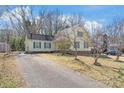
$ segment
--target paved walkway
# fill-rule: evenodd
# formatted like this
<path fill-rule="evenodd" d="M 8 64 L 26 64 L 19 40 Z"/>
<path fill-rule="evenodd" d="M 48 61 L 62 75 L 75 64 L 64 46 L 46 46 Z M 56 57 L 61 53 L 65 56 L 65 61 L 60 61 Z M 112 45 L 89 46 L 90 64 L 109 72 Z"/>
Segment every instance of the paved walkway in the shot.
<path fill-rule="evenodd" d="M 107 86 L 86 76 L 85 75 L 83 76 L 78 74 L 73 71 L 53 62 L 51 62 L 42 58 L 34 56 L 35 55 L 25 54 L 21 54 L 16 57 L 19 68 L 24 79 L 27 83 L 28 87 L 39 88 L 80 88 L 102 87 L 107 87 Z"/>

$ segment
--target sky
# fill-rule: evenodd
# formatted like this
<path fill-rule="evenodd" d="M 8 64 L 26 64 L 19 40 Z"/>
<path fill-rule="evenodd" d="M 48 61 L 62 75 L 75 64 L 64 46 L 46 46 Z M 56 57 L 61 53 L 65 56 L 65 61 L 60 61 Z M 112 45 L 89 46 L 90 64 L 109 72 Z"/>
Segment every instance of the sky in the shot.
<path fill-rule="evenodd" d="M 111 22 L 112 20 L 117 18 L 119 19 L 124 18 L 124 11 L 123 13 L 124 9 L 124 6 L 118 5 L 111 5 L 107 6 L 103 5 L 100 6 L 96 5 L 92 6 L 94 5 L 88 5 L 90 6 L 86 5 L 52 5 L 48 6 L 42 6 L 49 10 L 53 10 L 58 9 L 64 13 L 62 14 L 69 15 L 78 13 L 80 14 L 87 20 L 92 21 L 96 21 L 101 23 L 102 24 L 107 24 Z M 40 6 L 35 6 L 35 7 L 36 12 L 39 8 L 40 10 Z"/>
<path fill-rule="evenodd" d="M 123 19 L 124 17 L 124 6 L 118 5 L 107 5 L 109 6 L 105 5 L 46 5 L 42 6 L 44 5 L 40 6 L 36 5 L 31 7 L 33 8 L 34 11 L 34 14 L 37 15 L 39 10 L 41 9 L 45 9 L 44 8 L 48 10 L 54 10 L 58 9 L 59 10 L 65 15 L 79 14 L 83 16 L 86 21 L 87 19 L 87 23 L 95 22 L 95 24 L 99 24 L 103 26 L 108 24 L 112 22 L 114 18 L 115 19 Z M 19 6 L 10 6 L 12 10 L 18 7 Z"/>

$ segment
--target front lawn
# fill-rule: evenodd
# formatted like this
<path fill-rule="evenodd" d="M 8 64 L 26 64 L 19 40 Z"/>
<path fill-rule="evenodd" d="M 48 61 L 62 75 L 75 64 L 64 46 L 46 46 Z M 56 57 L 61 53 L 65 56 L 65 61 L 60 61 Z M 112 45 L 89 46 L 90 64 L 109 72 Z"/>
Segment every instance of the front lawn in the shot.
<path fill-rule="evenodd" d="M 38 56 L 42 56 L 41 57 L 46 59 L 51 60 L 56 63 L 64 65 L 64 66 L 69 68 L 73 70 L 82 74 L 84 74 L 88 76 L 89 76 L 94 79 L 102 82 L 111 87 L 124 87 L 124 63 L 122 62 L 116 62 L 112 59 L 104 56 L 105 57 L 102 57 L 97 61 L 103 65 L 101 66 L 97 66 L 93 65 L 93 63 L 94 59 L 92 57 L 84 56 L 78 56 L 78 59 L 80 60 L 74 60 L 74 57 L 72 56 L 67 56 L 69 55 L 63 56 L 61 56 L 57 54 L 38 54 Z"/>
<path fill-rule="evenodd" d="M 18 69 L 17 68 L 16 61 L 14 57 L 15 56 L 10 56 L 2 54 L 0 54 L 0 87 L 3 88 L 9 88 L 24 87 L 25 85 L 25 84 L 19 73 Z"/>

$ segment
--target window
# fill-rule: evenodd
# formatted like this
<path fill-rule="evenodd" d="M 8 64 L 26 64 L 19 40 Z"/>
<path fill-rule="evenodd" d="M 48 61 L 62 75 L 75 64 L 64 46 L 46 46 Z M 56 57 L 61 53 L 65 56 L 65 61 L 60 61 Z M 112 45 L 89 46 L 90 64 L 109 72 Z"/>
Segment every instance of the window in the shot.
<path fill-rule="evenodd" d="M 51 43 L 45 42 L 44 44 L 44 48 L 51 48 Z"/>
<path fill-rule="evenodd" d="M 84 48 L 89 48 L 88 42 L 85 42 L 84 40 Z"/>
<path fill-rule="evenodd" d="M 79 31 L 77 33 L 78 38 L 79 37 L 83 37 L 83 32 Z"/>
<path fill-rule="evenodd" d="M 33 42 L 33 48 L 41 48 L 41 42 Z"/>
<path fill-rule="evenodd" d="M 74 42 L 74 48 L 80 48 L 80 42 Z"/>

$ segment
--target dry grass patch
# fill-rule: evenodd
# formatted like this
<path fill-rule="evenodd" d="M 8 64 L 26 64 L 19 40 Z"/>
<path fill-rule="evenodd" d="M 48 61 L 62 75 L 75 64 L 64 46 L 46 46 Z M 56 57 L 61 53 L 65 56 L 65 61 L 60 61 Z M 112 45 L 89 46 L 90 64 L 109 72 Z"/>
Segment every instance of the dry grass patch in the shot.
<path fill-rule="evenodd" d="M 110 55 L 108 56 L 114 60 L 116 60 L 116 58 L 117 56 Z M 120 56 L 119 58 L 119 62 L 120 61 L 124 62 L 124 57 Z"/>
<path fill-rule="evenodd" d="M 111 87 L 124 87 L 124 65 L 123 63 L 119 63 L 112 60 L 114 59 L 106 58 L 101 58 L 97 61 L 103 65 L 101 66 L 97 66 L 93 65 L 93 63 L 94 59 L 92 57 L 82 56 L 78 56 L 79 60 L 74 60 L 74 57 L 72 56 L 62 56 L 55 54 L 39 54 L 40 57 L 41 55 L 41 57 L 46 59 L 51 60 L 59 64 L 61 64 L 67 67 L 72 69 L 73 70 L 82 74 L 84 74 L 88 76 L 92 77 L 92 78 L 102 82 Z"/>
<path fill-rule="evenodd" d="M 2 54 L 0 54 L 0 87 L 6 88 L 10 88 L 23 87 L 25 86 L 25 84 L 20 75 L 18 71 L 14 56 L 10 56 Z"/>

